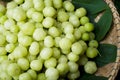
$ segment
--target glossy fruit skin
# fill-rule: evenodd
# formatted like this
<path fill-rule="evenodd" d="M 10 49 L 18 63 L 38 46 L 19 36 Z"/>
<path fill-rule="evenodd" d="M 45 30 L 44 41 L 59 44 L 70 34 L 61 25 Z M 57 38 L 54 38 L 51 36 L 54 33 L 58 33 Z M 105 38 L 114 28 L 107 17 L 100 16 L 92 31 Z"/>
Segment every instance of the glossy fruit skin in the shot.
<path fill-rule="evenodd" d="M 84 26 L 86 31 L 89 32 L 93 31 L 94 29 L 94 25 L 91 23 L 86 23 Z"/>
<path fill-rule="evenodd" d="M 90 41 L 89 41 L 88 45 L 91 47 L 98 48 L 98 44 L 99 45 L 97 41 L 98 40 L 92 40 Z"/>
<path fill-rule="evenodd" d="M 4 80 L 5 79 L 10 80 L 14 79 L 15 80 L 48 80 L 62 80 L 60 79 L 65 77 L 64 76 L 70 80 L 75 80 L 79 78 L 81 70 L 79 70 L 79 66 L 84 66 L 86 73 L 92 74 L 97 70 L 96 65 L 92 62 L 89 61 L 89 58 L 94 58 L 97 56 L 98 52 L 97 48 L 98 46 L 97 41 L 94 40 L 95 36 L 93 32 L 92 31 L 94 30 L 94 26 L 89 20 L 86 9 L 82 7 L 75 9 L 75 6 L 68 0 L 14 0 L 10 2 L 9 1 L 7 5 L 6 3 L 6 9 L 2 4 L 2 7 L 0 3 L 0 58 L 0 79 Z M 5 61 L 9 61 L 6 64 Z"/>
<path fill-rule="evenodd" d="M 89 61 L 84 65 L 84 69 L 86 73 L 93 74 L 97 71 L 97 67 L 95 62 L 91 61 Z"/>
<path fill-rule="evenodd" d="M 98 50 L 96 48 L 92 47 L 88 47 L 86 51 L 86 56 L 89 58 L 95 58 L 98 54 Z"/>

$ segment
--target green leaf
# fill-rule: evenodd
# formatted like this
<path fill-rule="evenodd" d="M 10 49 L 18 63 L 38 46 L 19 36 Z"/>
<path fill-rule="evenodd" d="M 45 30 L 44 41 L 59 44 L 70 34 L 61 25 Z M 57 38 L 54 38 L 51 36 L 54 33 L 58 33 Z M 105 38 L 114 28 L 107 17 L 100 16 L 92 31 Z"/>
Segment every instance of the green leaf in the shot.
<path fill-rule="evenodd" d="M 102 11 L 106 9 L 106 7 L 108 7 L 103 0 L 72 0 L 72 1 L 76 8 L 82 7 L 86 8 L 89 14 L 95 14 Z"/>
<path fill-rule="evenodd" d="M 105 0 L 72 0 L 72 1 L 76 8 L 83 7 L 87 9 L 88 13 L 87 15 L 89 16 L 91 22 L 94 23 L 95 23 L 95 31 L 94 29 L 96 36 L 96 40 L 100 41 L 104 39 L 105 36 L 109 30 L 111 26 L 112 22 L 112 13 L 109 7 L 104 1 Z M 103 15 L 102 16 L 98 22 L 96 22 L 98 23 L 94 22 L 94 20 L 99 13 L 103 12 L 104 11 Z"/>
<path fill-rule="evenodd" d="M 97 76 L 89 74 L 85 74 L 78 80 L 108 80 L 108 78 L 100 76 Z"/>
<path fill-rule="evenodd" d="M 95 25 L 96 25 L 95 28 L 96 40 L 101 41 L 103 38 L 104 40 L 104 38 L 109 30 L 111 26 L 112 22 L 112 14 L 111 16 L 112 13 L 110 9 L 107 9 L 104 13 L 100 19 Z"/>
<path fill-rule="evenodd" d="M 98 67 L 100 67 L 112 62 L 115 62 L 117 54 L 117 47 L 115 45 L 109 44 L 100 44 L 98 48 L 98 49 L 100 53 L 101 54 L 94 59 Z"/>
<path fill-rule="evenodd" d="M 105 3 L 104 1 L 100 0 L 72 0 L 72 2 L 76 8 L 83 7 L 87 9 L 87 17 L 88 15 L 90 19 L 94 24 L 94 19 L 98 14 L 99 13 L 103 11 L 108 7 Z M 98 5 L 98 3 L 99 3 L 99 4 Z"/>

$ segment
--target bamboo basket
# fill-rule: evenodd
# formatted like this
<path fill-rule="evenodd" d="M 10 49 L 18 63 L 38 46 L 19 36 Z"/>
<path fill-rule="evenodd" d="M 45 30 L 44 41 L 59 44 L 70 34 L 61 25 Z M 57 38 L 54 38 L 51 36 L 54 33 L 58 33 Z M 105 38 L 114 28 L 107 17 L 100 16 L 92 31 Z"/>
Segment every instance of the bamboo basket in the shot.
<path fill-rule="evenodd" d="M 104 0 L 109 6 L 110 7 L 113 14 L 113 22 L 112 27 L 105 39 L 102 41 L 101 42 L 101 43 L 105 43 L 112 44 L 117 46 L 117 54 L 116 61 L 112 63 L 110 63 L 98 69 L 98 70 L 95 74 L 96 76 L 100 76 L 109 77 L 109 79 L 107 80 L 115 80 L 115 76 L 116 77 L 120 67 L 120 17 L 115 7 L 113 2 L 111 1 L 113 0 Z M 94 20 L 97 21 L 100 19 L 101 15 L 101 14 Z M 2 1 L 0 1 L 0 4 L 3 4 L 4 6 L 4 0 Z"/>
<path fill-rule="evenodd" d="M 107 80 L 115 80 L 115 76 L 116 77 L 119 70 L 120 64 L 120 17 L 112 1 L 113 0 L 104 0 L 109 6 L 111 9 L 113 17 L 113 22 L 112 27 L 105 39 L 100 43 L 106 43 L 113 44 L 117 46 L 117 54 L 116 61 L 107 65 L 106 65 L 101 68 L 100 67 L 96 73 L 97 76 L 102 76 L 109 77 L 109 79 Z M 101 15 L 100 15 L 95 19 L 98 20 L 99 19 Z"/>

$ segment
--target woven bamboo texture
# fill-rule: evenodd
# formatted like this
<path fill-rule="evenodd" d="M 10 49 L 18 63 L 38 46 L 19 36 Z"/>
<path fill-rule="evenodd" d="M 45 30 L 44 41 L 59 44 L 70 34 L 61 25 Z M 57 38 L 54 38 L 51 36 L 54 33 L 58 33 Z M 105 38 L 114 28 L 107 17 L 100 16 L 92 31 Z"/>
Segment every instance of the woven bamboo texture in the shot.
<path fill-rule="evenodd" d="M 107 65 L 106 65 L 101 68 L 99 68 L 97 73 L 95 74 L 101 76 L 109 77 L 109 80 L 115 80 L 115 78 L 118 72 L 120 65 L 120 17 L 112 1 L 113 0 L 104 0 L 109 6 L 111 9 L 113 16 L 113 22 L 112 27 L 105 39 L 100 43 L 106 43 L 113 44 L 117 46 L 117 54 L 116 61 Z M 100 19 L 98 18 L 102 15 L 99 15 L 97 19 Z"/>

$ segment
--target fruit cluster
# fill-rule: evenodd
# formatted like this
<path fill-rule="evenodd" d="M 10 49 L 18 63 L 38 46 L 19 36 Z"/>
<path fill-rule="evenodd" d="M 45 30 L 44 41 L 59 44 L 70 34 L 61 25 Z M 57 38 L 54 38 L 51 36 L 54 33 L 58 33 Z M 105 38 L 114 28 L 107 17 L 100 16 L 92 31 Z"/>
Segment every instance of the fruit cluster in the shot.
<path fill-rule="evenodd" d="M 79 66 L 84 66 L 84 69 L 86 73 L 92 74 L 96 72 L 97 68 L 96 64 L 94 61 L 90 61 L 89 58 L 93 58 L 97 56 L 99 52 L 98 53 L 97 46 L 98 48 L 98 43 L 95 39 L 95 34 L 93 33 L 94 27 L 94 25 L 90 22 L 88 17 L 86 16 L 87 12 L 85 8 L 81 7 L 77 9 L 76 10 L 74 6 L 70 1 L 66 0 L 62 1 L 63 0 L 14 0 L 8 3 L 7 2 L 6 7 L 0 4 L 0 80 L 54 80 L 58 80 L 62 79 L 62 80 L 67 77 L 70 80 L 74 80 L 80 77 L 80 73 Z"/>

